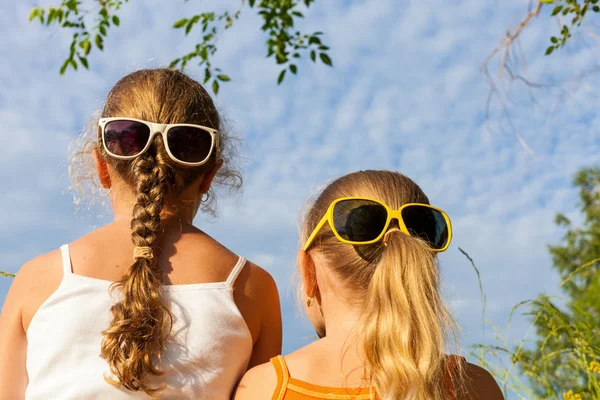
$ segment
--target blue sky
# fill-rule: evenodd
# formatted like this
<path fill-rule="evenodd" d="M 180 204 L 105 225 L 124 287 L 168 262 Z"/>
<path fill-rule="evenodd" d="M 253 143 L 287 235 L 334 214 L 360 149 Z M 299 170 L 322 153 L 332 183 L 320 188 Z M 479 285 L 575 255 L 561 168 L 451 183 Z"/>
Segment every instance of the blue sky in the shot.
<path fill-rule="evenodd" d="M 257 29 L 259 20 L 249 13 L 221 38 L 216 63 L 233 78 L 231 83 L 222 85 L 217 101 L 234 134 L 243 139 L 245 185 L 241 193 L 220 198 L 218 220 L 198 216 L 196 224 L 235 251 L 260 264 L 276 277 L 283 300 L 285 353 L 310 342 L 314 334 L 295 304 L 294 281 L 298 212 L 312 190 L 328 180 L 357 169 L 395 169 L 418 181 L 433 203 L 449 212 L 456 234 L 451 248 L 440 257 L 445 295 L 462 327 L 463 347 L 481 342 L 481 303 L 475 274 L 457 246 L 469 252 L 479 266 L 487 299 L 487 320 L 502 328 L 504 335 L 517 339 L 527 331 L 527 321 L 520 317 L 510 330 L 504 329 L 512 305 L 543 292 L 558 294 L 559 279 L 552 268 L 546 244 L 557 243 L 563 233 L 552 222 L 557 211 L 577 218 L 577 194 L 570 181 L 577 169 L 597 163 L 600 145 L 596 131 L 600 124 L 597 114 L 598 77 L 537 93 L 535 106 L 523 86 L 513 85 L 509 97 L 509 116 L 536 156 L 525 152 L 501 115 L 497 102 L 492 104 L 491 130 L 483 119 L 488 88 L 480 71 L 482 61 L 527 9 L 528 1 L 353 1 L 331 0 L 316 2 L 303 25 L 309 30 L 325 30 L 335 68 L 300 63 L 298 76 L 276 86 L 277 66 L 265 58 L 264 37 Z M 120 27 L 109 34 L 104 53 L 90 56 L 91 70 L 57 75 L 71 38 L 65 33 L 26 22 L 33 1 L 0 3 L 0 139 L 0 177 L 8 186 L 0 198 L 0 269 L 14 272 L 30 258 L 56 248 L 111 220 L 108 210 L 98 206 L 75 210 L 67 176 L 70 144 L 93 113 L 100 108 L 109 88 L 122 76 L 138 68 L 166 66 L 174 58 L 189 50 L 195 42 L 169 27 L 176 20 L 217 1 L 192 2 L 151 0 L 124 5 Z M 542 57 L 550 35 L 559 32 L 556 21 L 538 17 L 520 42 L 528 63 L 527 72 L 539 82 L 561 82 L 597 64 L 597 40 L 585 33 L 596 27 L 586 23 L 571 45 L 552 57 Z M 4 297 L 11 281 L 0 277 L 0 302 Z M 192 66 L 187 72 L 199 79 L 202 71 Z M 492 330 L 487 327 L 486 343 L 493 343 Z M 54 6 L 57 1 L 43 0 L 36 4 Z"/>

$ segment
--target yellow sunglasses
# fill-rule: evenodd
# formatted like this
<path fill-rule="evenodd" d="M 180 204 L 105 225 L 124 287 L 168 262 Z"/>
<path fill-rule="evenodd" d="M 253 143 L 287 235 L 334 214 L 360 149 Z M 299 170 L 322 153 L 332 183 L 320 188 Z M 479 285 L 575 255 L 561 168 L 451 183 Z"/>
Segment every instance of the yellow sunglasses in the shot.
<path fill-rule="evenodd" d="M 362 197 L 343 197 L 335 200 L 331 203 L 326 213 L 311 234 L 303 249 L 307 251 L 324 225 L 328 223 L 337 239 L 344 243 L 355 245 L 363 245 L 375 243 L 382 239 L 389 227 L 392 220 L 397 219 L 400 231 L 410 236 L 420 238 L 429 243 L 430 250 L 434 252 L 441 252 L 447 250 L 452 237 L 452 231 L 450 219 L 444 211 L 431 205 L 418 203 L 409 203 L 405 204 L 397 210 L 393 210 L 384 203 L 378 200 Z"/>

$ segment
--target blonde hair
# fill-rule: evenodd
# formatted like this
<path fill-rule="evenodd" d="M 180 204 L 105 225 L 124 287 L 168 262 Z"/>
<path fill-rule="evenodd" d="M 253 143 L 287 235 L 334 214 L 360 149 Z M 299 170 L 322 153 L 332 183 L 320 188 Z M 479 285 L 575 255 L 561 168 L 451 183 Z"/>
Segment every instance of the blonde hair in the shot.
<path fill-rule="evenodd" d="M 161 213 L 164 209 L 166 196 L 175 198 L 206 171 L 216 166 L 217 154 L 213 155 L 208 163 L 198 167 L 183 167 L 173 162 L 166 153 L 159 135 L 147 152 L 132 160 L 120 160 L 110 156 L 105 152 L 99 135 L 92 142 L 84 143 L 83 150 L 75 155 L 81 159 L 91 151 L 96 151 L 107 162 L 123 181 L 135 191 L 136 199 L 131 222 L 132 242 L 136 248 L 146 248 L 143 252 L 134 252 L 134 261 L 122 278 L 111 286 L 111 291 L 121 291 L 122 299 L 111 307 L 112 318 L 109 326 L 103 333 L 101 355 L 108 363 L 114 378 L 104 377 L 109 383 L 122 386 L 131 391 L 141 391 L 149 395 L 157 395 L 164 387 L 151 387 L 147 382 L 147 377 L 163 375 L 158 366 L 172 327 L 172 317 L 161 290 L 165 277 L 154 256 L 156 242 L 161 233 Z M 221 131 L 221 119 L 212 99 L 201 85 L 181 72 L 169 69 L 138 70 L 119 80 L 109 93 L 101 117 L 130 117 L 163 124 L 174 123 L 187 123 L 204 125 Z M 229 139 L 225 132 L 220 132 L 221 151 L 218 157 L 224 161 L 213 182 L 237 187 L 241 186 L 241 176 L 230 164 L 226 156 Z M 205 201 L 204 209 L 211 210 Z M 213 198 L 212 187 L 208 198 Z"/>
<path fill-rule="evenodd" d="M 365 366 L 371 385 L 383 400 L 441 400 L 447 398 L 446 378 L 449 372 L 445 361 L 445 348 L 448 342 L 456 336 L 456 326 L 440 295 L 440 277 L 436 257 L 422 240 L 394 231 L 387 234 L 386 243 L 358 246 L 343 244 L 336 239 L 327 224 L 319 234 L 311 248 L 320 252 L 327 260 L 327 265 L 350 295 L 347 300 L 362 310 L 362 316 L 358 332 L 359 344 L 365 356 Z M 428 198 L 414 182 L 400 173 L 388 171 L 361 171 L 346 175 L 334 181 L 325 188 L 306 213 L 301 231 L 301 238 L 304 243 L 334 200 L 345 196 L 361 196 L 378 199 L 395 210 L 406 203 L 429 203 Z"/>

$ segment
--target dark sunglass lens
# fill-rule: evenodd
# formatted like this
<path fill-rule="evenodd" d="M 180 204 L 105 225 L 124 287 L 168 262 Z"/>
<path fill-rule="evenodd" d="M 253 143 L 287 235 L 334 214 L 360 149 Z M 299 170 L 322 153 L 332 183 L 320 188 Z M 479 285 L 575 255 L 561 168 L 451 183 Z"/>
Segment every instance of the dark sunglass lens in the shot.
<path fill-rule="evenodd" d="M 104 130 L 104 142 L 109 152 L 118 156 L 134 156 L 139 154 L 144 148 L 148 142 L 150 135 L 150 130 L 148 126 L 140 122 L 123 120 L 116 120 L 107 123 Z"/>
<path fill-rule="evenodd" d="M 345 200 L 336 204 L 334 208 L 334 226 L 339 235 L 346 240 L 358 242 L 365 242 L 375 240 L 383 231 L 387 221 L 387 210 L 380 204 L 372 201 L 364 200 Z"/>
<path fill-rule="evenodd" d="M 193 127 L 181 126 L 172 128 L 168 131 L 167 138 L 168 146 L 173 156 L 177 159 L 184 162 L 195 163 L 205 161 L 210 155 L 212 149 L 213 143 L 212 135 L 207 131 L 203 129 Z"/>
<path fill-rule="evenodd" d="M 428 207 L 415 205 L 406 207 L 402 211 L 402 217 L 407 228 L 411 235 L 422 239 L 428 242 L 433 249 L 441 249 L 447 244 L 448 238 L 448 226 L 444 217 L 439 211 Z"/>

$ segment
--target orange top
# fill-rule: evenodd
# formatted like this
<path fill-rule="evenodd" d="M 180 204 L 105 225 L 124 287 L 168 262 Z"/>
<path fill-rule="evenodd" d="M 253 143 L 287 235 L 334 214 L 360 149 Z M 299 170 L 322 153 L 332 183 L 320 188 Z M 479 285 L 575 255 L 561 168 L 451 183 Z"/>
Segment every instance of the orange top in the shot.
<path fill-rule="evenodd" d="M 308 400 L 323 399 L 346 400 L 368 400 L 375 399 L 374 394 L 374 389 L 370 388 L 353 389 L 351 388 L 337 388 L 325 387 L 312 384 L 291 377 L 283 356 L 280 355 L 271 359 L 277 375 L 277 386 L 273 395 L 272 400 Z M 447 400 L 456 400 L 451 375 L 459 362 L 463 362 L 465 358 L 458 356 L 450 356 L 446 381 L 450 396 Z"/>

